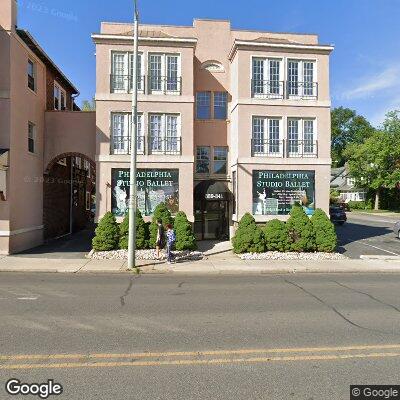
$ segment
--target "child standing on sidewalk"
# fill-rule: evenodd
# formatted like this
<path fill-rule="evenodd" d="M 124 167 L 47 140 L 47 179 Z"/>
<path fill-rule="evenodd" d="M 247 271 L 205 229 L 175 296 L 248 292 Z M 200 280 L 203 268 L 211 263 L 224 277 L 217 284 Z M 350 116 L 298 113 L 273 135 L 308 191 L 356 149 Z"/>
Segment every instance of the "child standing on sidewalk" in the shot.
<path fill-rule="evenodd" d="M 168 224 L 167 227 L 167 234 L 166 232 L 167 240 L 167 263 L 170 265 L 174 257 L 172 253 L 172 248 L 176 240 L 176 238 L 175 233 L 171 224 Z"/>

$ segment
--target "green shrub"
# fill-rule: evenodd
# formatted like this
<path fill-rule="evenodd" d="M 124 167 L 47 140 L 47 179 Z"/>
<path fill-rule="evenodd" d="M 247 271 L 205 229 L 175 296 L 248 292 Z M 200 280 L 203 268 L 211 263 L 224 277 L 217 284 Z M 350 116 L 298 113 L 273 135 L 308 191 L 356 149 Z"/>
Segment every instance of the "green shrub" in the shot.
<path fill-rule="evenodd" d="M 92 245 L 94 250 L 99 251 L 108 251 L 113 250 L 118 248 L 119 234 L 119 227 L 116 221 L 115 217 L 111 212 L 107 212 L 100 220 L 97 227 L 95 231 L 95 236 L 92 241 Z"/>
<path fill-rule="evenodd" d="M 263 231 L 265 239 L 265 243 L 267 250 L 272 251 L 277 251 L 284 252 L 290 249 L 290 244 L 289 233 L 285 223 L 277 219 L 273 219 L 264 226 Z"/>
<path fill-rule="evenodd" d="M 136 249 L 146 249 L 148 242 L 148 236 L 146 236 L 146 226 L 141 213 L 138 209 L 136 212 Z M 126 214 L 120 226 L 120 230 L 119 249 L 128 249 L 129 220 L 129 214 Z"/>
<path fill-rule="evenodd" d="M 197 248 L 196 239 L 193 233 L 192 226 L 190 222 L 189 222 L 185 213 L 181 211 L 179 211 L 176 216 L 174 222 L 174 227 L 176 238 L 175 246 L 176 250 L 194 250 Z"/>
<path fill-rule="evenodd" d="M 300 252 L 315 251 L 315 240 L 313 226 L 310 220 L 304 211 L 302 207 L 298 205 L 294 205 L 291 211 L 290 216 L 288 220 L 286 225 L 288 230 L 291 243 L 290 247 L 292 251 Z"/>
<path fill-rule="evenodd" d="M 332 252 L 336 250 L 337 244 L 337 236 L 336 231 L 334 226 L 324 211 L 320 209 L 316 209 L 314 214 L 311 219 L 311 224 L 312 222 L 315 237 L 316 247 L 317 250 L 323 252 Z"/>
<path fill-rule="evenodd" d="M 351 210 L 371 210 L 372 208 L 372 202 L 370 201 L 350 201 L 349 200 L 348 205 Z"/>
<path fill-rule="evenodd" d="M 173 219 L 170 212 L 165 203 L 160 203 L 155 208 L 151 224 L 150 225 L 150 240 L 149 247 L 151 248 L 155 248 L 156 241 L 157 237 L 157 220 L 160 219 L 165 230 L 166 225 L 169 224 L 173 224 Z"/>
<path fill-rule="evenodd" d="M 244 253 L 248 252 L 255 253 L 259 253 L 265 251 L 265 244 L 264 237 L 263 233 L 261 229 L 256 223 L 252 215 L 248 213 L 246 213 L 239 222 L 235 235 L 232 239 L 233 248 L 235 253 Z"/>

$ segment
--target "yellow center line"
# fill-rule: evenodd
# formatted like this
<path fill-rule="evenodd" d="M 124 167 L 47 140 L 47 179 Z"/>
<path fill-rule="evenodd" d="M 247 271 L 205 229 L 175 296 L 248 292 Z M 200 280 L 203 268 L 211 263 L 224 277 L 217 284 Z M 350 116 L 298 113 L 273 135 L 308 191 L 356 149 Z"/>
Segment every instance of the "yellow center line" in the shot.
<path fill-rule="evenodd" d="M 284 361 L 322 361 L 331 360 L 352 359 L 375 358 L 400 357 L 400 353 L 371 353 L 369 354 L 353 354 L 331 355 L 290 356 L 278 357 L 243 358 L 223 359 L 195 360 L 174 360 L 152 361 L 135 361 L 131 362 L 125 361 L 118 362 L 80 363 L 35 364 L 26 364 L 4 365 L 0 365 L 0 370 L 35 369 L 58 369 L 81 368 L 104 368 L 119 367 L 162 366 L 202 365 L 219 364 L 258 363 L 264 363 Z"/>
<path fill-rule="evenodd" d="M 222 350 L 175 352 L 152 352 L 130 353 L 111 353 L 75 354 L 23 355 L 0 355 L 0 361 L 25 360 L 46 360 L 69 359 L 101 359 L 124 358 L 155 358 L 178 357 L 195 357 L 220 355 L 221 356 L 238 355 L 278 353 L 294 353 L 350 351 L 390 350 L 396 349 L 400 349 L 400 344 L 393 344 L 389 345 L 362 345 L 330 347 L 279 348 L 265 349 L 248 349 L 226 350 Z"/>

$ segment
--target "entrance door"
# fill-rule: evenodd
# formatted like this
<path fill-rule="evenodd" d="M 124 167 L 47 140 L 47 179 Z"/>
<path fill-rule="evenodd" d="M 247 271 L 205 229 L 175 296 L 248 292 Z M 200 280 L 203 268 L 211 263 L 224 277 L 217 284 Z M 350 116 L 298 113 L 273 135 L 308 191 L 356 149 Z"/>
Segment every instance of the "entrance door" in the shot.
<path fill-rule="evenodd" d="M 217 240 L 229 240 L 229 212 L 228 201 L 202 201 L 201 204 L 197 204 L 195 216 L 195 232 L 197 239 L 202 240 L 206 239 Z"/>

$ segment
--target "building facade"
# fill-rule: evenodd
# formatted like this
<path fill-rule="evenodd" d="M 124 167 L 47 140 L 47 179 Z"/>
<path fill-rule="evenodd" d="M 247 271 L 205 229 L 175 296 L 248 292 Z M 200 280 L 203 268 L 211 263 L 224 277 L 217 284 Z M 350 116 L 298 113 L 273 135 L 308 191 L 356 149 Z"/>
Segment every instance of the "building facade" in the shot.
<path fill-rule="evenodd" d="M 0 253 L 5 254 L 19 252 L 41 244 L 47 239 L 67 234 L 84 226 L 89 216 L 91 206 L 84 197 L 90 192 L 90 203 L 94 192 L 95 168 L 94 160 L 95 146 L 95 113 L 81 113 L 73 100 L 80 93 L 39 45 L 29 32 L 17 27 L 17 2 L 13 0 L 2 0 L 0 11 Z"/>
<path fill-rule="evenodd" d="M 300 202 L 309 215 L 318 207 L 328 211 L 330 178 L 330 123 L 329 56 L 334 47 L 319 44 L 317 35 L 258 32 L 231 29 L 229 21 L 195 20 L 193 26 L 140 25 L 138 78 L 139 84 L 138 107 L 138 206 L 144 216 L 150 218 L 158 202 L 165 202 L 173 213 L 182 209 L 193 223 L 198 239 L 225 239 L 233 233 L 235 225 L 246 212 L 251 212 L 259 223 L 275 218 L 286 219 L 294 202 Z M 97 67 L 96 114 L 97 219 L 110 210 L 121 218 L 127 210 L 129 194 L 129 166 L 132 72 L 133 25 L 118 23 L 102 23 L 100 33 L 92 35 L 96 48 Z"/>
<path fill-rule="evenodd" d="M 331 169 L 331 182 L 330 187 L 339 193 L 339 200 L 344 203 L 347 203 L 351 201 L 360 202 L 366 200 L 367 192 L 365 188 L 358 188 L 356 185 L 356 180 L 352 177 L 350 173 L 347 164 L 345 166 Z"/>

